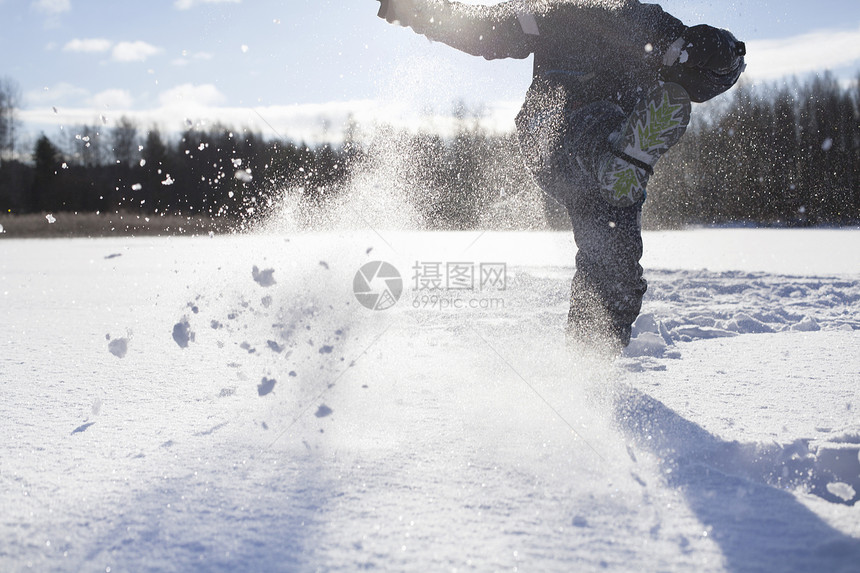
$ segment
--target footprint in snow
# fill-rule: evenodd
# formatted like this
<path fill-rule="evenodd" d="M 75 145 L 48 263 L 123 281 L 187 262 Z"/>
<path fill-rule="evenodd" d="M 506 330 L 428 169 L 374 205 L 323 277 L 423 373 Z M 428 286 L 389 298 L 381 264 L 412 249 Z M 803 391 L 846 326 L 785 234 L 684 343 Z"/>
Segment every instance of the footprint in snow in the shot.
<path fill-rule="evenodd" d="M 95 422 L 89 422 L 81 425 L 72 431 L 71 434 L 72 435 L 79 433 L 83 433 L 85 431 L 91 426 L 95 424 Z"/>

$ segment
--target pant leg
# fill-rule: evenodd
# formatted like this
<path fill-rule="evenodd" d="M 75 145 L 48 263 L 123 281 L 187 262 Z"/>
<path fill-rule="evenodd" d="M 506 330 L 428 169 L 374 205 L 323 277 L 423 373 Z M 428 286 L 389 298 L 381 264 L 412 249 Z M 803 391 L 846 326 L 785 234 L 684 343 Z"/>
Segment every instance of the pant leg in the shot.
<path fill-rule="evenodd" d="M 568 93 L 559 87 L 532 95 L 533 85 L 523 108 L 516 118 L 520 147 L 525 164 L 542 191 L 569 209 L 571 201 L 589 187 L 597 184 L 596 176 L 597 162 L 601 156 L 609 153 L 609 135 L 621 127 L 626 115 L 618 105 L 603 101 L 580 105 L 571 101 Z"/>
<path fill-rule="evenodd" d="M 572 283 L 567 335 L 573 342 L 613 354 L 620 352 L 630 341 L 632 324 L 638 316 L 647 286 L 640 263 L 642 255 L 641 218 L 642 202 L 623 208 L 611 205 L 600 191 L 595 174 L 601 156 L 608 153 L 610 136 L 622 123 L 626 116 L 619 106 L 599 101 L 573 115 L 564 140 L 568 157 L 576 157 L 575 166 L 570 164 L 567 178 L 576 188 L 569 198 L 567 205 L 577 247 L 576 270 Z"/>
<path fill-rule="evenodd" d="M 569 211 L 577 247 L 576 270 L 572 283 L 568 321 L 568 335 L 572 342 L 615 354 L 629 343 L 632 324 L 638 316 L 647 286 L 640 263 L 643 248 L 641 234 L 641 203 L 625 208 L 614 207 L 604 200 L 595 186 L 578 196 L 572 203 Z"/>
<path fill-rule="evenodd" d="M 596 102 L 579 108 L 563 110 L 564 120 L 562 127 L 558 125 L 559 112 L 553 114 L 552 130 L 539 126 L 520 140 L 526 161 L 540 187 L 567 208 L 571 221 L 577 247 L 576 270 L 572 283 L 568 324 L 568 335 L 572 342 L 612 354 L 618 352 L 629 343 L 632 324 L 638 315 L 647 285 L 642 275 L 641 203 L 625 208 L 615 207 L 605 200 L 599 190 L 595 172 L 600 155 L 608 152 L 610 135 L 620 127 L 626 115 L 619 107 L 608 102 Z"/>

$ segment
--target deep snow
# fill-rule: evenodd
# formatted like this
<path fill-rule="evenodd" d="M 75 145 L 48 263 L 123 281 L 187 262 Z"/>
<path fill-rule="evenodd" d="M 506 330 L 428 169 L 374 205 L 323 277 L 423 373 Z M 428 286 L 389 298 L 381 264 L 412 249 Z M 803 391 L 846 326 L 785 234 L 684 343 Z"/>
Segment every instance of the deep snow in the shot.
<path fill-rule="evenodd" d="M 77 571 L 526 570 L 857 571 L 860 560 L 860 504 L 848 505 L 860 491 L 860 403 L 860 231 L 701 230 L 646 234 L 645 267 L 650 286 L 632 347 L 612 365 L 566 350 L 562 334 L 574 251 L 567 233 L 366 233 L 178 239 L 0 241 L 0 430 L 5 438 L 0 465 L 0 569 Z M 412 289 L 417 267 L 426 275 L 435 263 L 506 265 L 505 287 L 431 293 Z M 352 294 L 358 269 L 372 260 L 390 261 L 402 274 L 405 291 L 393 309 L 366 310 Z"/>

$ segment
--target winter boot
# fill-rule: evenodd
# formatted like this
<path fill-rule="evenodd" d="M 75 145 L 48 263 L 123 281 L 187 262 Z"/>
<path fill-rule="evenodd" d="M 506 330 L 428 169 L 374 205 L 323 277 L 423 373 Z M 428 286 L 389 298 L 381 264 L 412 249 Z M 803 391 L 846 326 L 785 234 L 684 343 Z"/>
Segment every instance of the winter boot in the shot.
<path fill-rule="evenodd" d="M 610 146 L 610 152 L 598 166 L 597 178 L 602 192 L 609 203 L 617 207 L 628 207 L 641 201 L 645 198 L 647 181 L 653 173 L 653 167 L 661 156 L 677 143 L 685 131 L 690 120 L 691 104 L 687 92 L 678 84 L 668 82 L 658 85 L 639 101 L 622 126 L 620 131 Z"/>

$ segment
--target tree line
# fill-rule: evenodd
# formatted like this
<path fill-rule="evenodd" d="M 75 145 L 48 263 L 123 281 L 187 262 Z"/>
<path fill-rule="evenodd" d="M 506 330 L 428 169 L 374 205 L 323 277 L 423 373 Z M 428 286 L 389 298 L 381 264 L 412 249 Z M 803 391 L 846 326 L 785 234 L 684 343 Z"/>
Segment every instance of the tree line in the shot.
<path fill-rule="evenodd" d="M 311 146 L 287 140 L 266 138 L 252 130 L 216 125 L 203 129 L 189 127 L 177 136 L 167 137 L 156 128 L 144 129 L 125 117 L 113 125 L 80 126 L 52 139 L 42 133 L 28 157 L 14 153 L 16 126 L 14 111 L 19 98 L 12 81 L 0 81 L 0 209 L 4 213 L 61 212 L 126 212 L 151 215 L 179 215 L 221 217 L 241 223 L 259 216 L 286 200 L 299 202 L 307 212 L 324 211 L 350 193 L 361 175 L 381 167 L 419 214 L 424 227 L 435 229 L 465 229 L 485 227 L 565 227 L 569 224 L 556 205 L 537 191 L 519 160 L 515 135 L 488 133 L 474 115 L 461 108 L 454 134 L 448 138 L 431 132 L 408 132 L 389 127 L 377 128 L 371 138 L 359 137 L 360 126 L 348 124 L 343 143 Z M 766 89 L 741 85 L 717 104 L 698 110 L 685 138 L 663 158 L 650 185 L 645 214 L 646 226 L 673 227 L 691 224 L 840 225 L 860 224 L 860 82 L 844 87 L 828 72 L 804 82 L 795 81 Z"/>
<path fill-rule="evenodd" d="M 660 163 L 647 204 L 648 214 L 665 225 L 743 223 L 773 225 L 855 225 L 860 223 L 860 76 L 846 88 L 831 73 L 823 73 L 806 82 L 794 81 L 765 89 L 755 89 L 742 84 L 733 92 L 724 109 L 700 116 L 682 140 Z"/>

